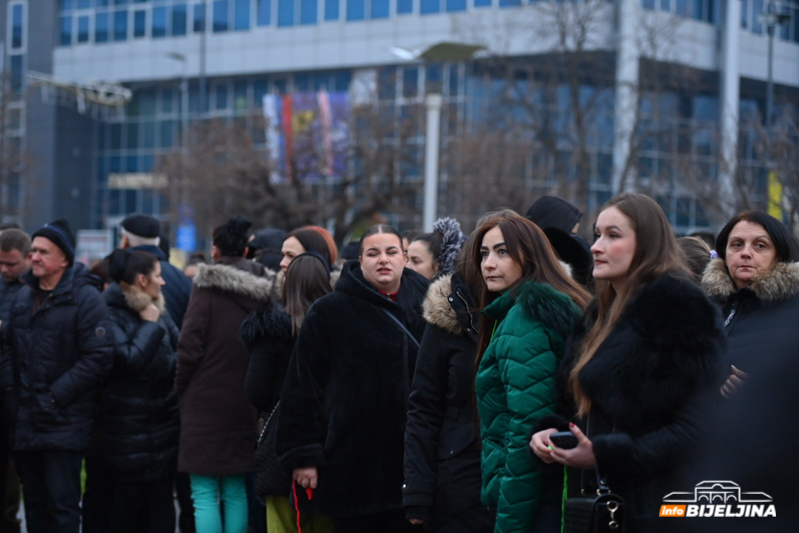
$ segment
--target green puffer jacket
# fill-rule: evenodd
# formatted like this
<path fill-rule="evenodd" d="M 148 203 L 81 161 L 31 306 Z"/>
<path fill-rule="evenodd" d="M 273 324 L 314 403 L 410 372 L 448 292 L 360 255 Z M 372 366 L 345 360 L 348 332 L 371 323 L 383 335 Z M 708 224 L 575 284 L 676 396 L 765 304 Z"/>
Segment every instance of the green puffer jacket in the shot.
<path fill-rule="evenodd" d="M 581 311 L 570 298 L 547 284 L 527 282 L 514 291 L 507 291 L 484 310 L 485 315 L 498 322 L 492 339 L 480 363 L 476 378 L 477 405 L 481 421 L 482 453 L 482 500 L 485 505 L 497 507 L 496 533 L 530 532 L 540 502 L 557 503 L 560 498 L 557 476 L 552 478 L 552 483 L 544 483 L 540 462 L 534 462 L 528 447 L 531 429 L 537 420 L 555 412 L 554 377 L 563 354 L 566 340 L 581 316 Z"/>

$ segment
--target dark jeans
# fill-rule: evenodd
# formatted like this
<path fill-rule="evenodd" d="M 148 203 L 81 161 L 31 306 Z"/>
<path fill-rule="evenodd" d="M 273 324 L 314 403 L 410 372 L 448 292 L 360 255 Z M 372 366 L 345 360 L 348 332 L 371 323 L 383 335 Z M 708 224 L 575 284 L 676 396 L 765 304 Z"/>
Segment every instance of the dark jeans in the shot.
<path fill-rule="evenodd" d="M 110 528 L 111 512 L 114 499 L 114 477 L 112 469 L 105 459 L 98 455 L 86 455 L 85 460 L 86 480 L 82 508 L 82 533 L 110 533 L 114 530 Z"/>
<path fill-rule="evenodd" d="M 27 529 L 28 533 L 79 533 L 80 529 L 81 511 L 80 507 L 82 454 L 78 452 L 64 451 L 17 451 L 16 455 L 20 478 L 23 486 Z"/>
<path fill-rule="evenodd" d="M 140 531 L 146 531 L 150 533 L 174 533 L 176 521 L 173 494 L 173 479 L 164 481 L 140 483 L 117 483 L 114 489 L 114 502 L 111 517 L 111 524 L 110 531 L 117 533 L 136 533 Z M 145 524 L 150 527 L 141 527 L 137 524 Z"/>
<path fill-rule="evenodd" d="M 179 518 L 179 528 L 181 533 L 195 533 L 194 511 L 193 502 L 191 498 L 191 490 L 189 474 L 181 472 L 177 472 L 175 479 L 175 488 L 180 511 Z"/>
<path fill-rule="evenodd" d="M 375 514 L 349 517 L 333 518 L 335 533 L 421 533 L 423 529 L 419 526 L 414 526 L 405 520 L 405 514 L 403 510 L 396 510 Z"/>

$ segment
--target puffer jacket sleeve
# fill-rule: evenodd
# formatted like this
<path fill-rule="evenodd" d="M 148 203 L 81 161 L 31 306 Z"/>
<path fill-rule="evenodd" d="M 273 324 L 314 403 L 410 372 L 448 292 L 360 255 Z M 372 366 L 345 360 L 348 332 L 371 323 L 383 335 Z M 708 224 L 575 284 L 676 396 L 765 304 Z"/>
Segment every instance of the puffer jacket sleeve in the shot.
<path fill-rule="evenodd" d="M 533 460 L 528 448 L 530 428 L 540 419 L 555 413 L 555 401 L 554 378 L 558 365 L 558 358 L 550 343 L 549 337 L 540 323 L 531 324 L 530 329 L 519 336 L 507 334 L 497 340 L 498 368 L 505 393 L 509 418 L 507 431 L 504 468 L 500 471 L 499 492 L 495 533 L 527 532 L 534 521 L 543 493 L 543 476 L 540 463 Z"/>
<path fill-rule="evenodd" d="M 8 324 L 3 324 L 2 353 L 0 356 L 0 393 L 9 387 L 14 386 L 14 374 L 15 354 L 13 350 L 13 344 L 12 340 L 14 335 L 13 328 L 11 324 L 11 320 L 7 320 Z"/>
<path fill-rule="evenodd" d="M 158 351 L 166 331 L 157 322 L 143 321 L 139 324 L 133 325 L 127 333 L 118 323 L 114 325 L 115 348 L 115 367 L 132 375 L 138 374 L 151 362 Z"/>
<path fill-rule="evenodd" d="M 86 392 L 101 385 L 111 372 L 113 367 L 113 359 L 114 341 L 112 331 L 113 327 L 109 317 L 109 311 L 101 294 L 96 288 L 89 286 L 82 286 L 76 295 L 77 315 L 77 343 L 79 354 L 77 361 L 71 368 L 50 385 L 50 390 L 57 403 L 63 406 L 71 404 L 74 399 Z"/>
<path fill-rule="evenodd" d="M 418 357 L 409 400 L 409 409 L 405 435 L 403 503 L 409 517 L 428 520 L 432 511 L 436 482 L 436 456 L 440 433 L 443 422 L 447 391 L 447 352 L 442 348 L 441 337 L 447 335 L 446 331 L 434 325 L 428 325 L 423 335 Z"/>
<path fill-rule="evenodd" d="M 277 430 L 276 449 L 279 460 L 289 472 L 296 468 L 317 467 L 324 464 L 323 444 L 327 430 L 323 414 L 324 398 L 330 371 L 330 342 L 323 323 L 325 319 L 312 307 L 304 319 L 289 366 L 281 397 L 281 412 Z"/>
<path fill-rule="evenodd" d="M 194 373 L 198 367 L 203 357 L 210 323 L 211 312 L 210 305 L 209 290 L 195 288 L 192 292 L 187 311 L 184 317 L 178 344 L 178 349 L 176 379 L 176 391 L 179 396 L 187 389 Z"/>

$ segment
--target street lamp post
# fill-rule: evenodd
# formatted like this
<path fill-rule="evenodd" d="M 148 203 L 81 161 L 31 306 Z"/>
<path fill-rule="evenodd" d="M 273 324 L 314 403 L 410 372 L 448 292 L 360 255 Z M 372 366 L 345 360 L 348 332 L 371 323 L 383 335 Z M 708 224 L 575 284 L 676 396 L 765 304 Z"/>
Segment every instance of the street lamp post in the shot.
<path fill-rule="evenodd" d="M 759 15 L 760 22 L 766 26 L 768 38 L 767 81 L 766 108 L 765 124 L 768 131 L 772 123 L 773 107 L 773 59 L 774 37 L 776 27 L 790 22 L 790 15 L 783 13 L 777 13 L 773 0 L 771 0 L 768 5 L 766 12 Z"/>

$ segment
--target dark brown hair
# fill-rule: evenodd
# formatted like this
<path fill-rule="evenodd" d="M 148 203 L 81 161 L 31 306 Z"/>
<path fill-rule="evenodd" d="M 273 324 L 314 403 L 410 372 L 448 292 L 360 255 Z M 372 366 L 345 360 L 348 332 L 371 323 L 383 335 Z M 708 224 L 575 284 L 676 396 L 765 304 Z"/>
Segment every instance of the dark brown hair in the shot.
<path fill-rule="evenodd" d="M 331 256 L 331 250 L 325 237 L 319 230 L 324 229 L 313 226 L 304 226 L 293 230 L 285 236 L 283 243 L 289 238 L 293 237 L 297 239 L 303 247 L 306 252 L 315 252 L 319 254 L 324 258 L 328 265 L 334 265 Z"/>
<path fill-rule="evenodd" d="M 799 261 L 799 247 L 788 229 L 777 219 L 761 211 L 748 211 L 737 214 L 721 229 L 716 241 L 716 252 L 721 259 L 726 261 L 726 248 L 730 234 L 737 223 L 744 221 L 759 225 L 767 232 L 774 246 L 779 262 L 792 262 Z"/>
<path fill-rule="evenodd" d="M 685 256 L 686 263 L 692 274 L 693 279 L 697 284 L 701 283 L 702 276 L 705 269 L 711 258 L 711 250 L 702 238 L 691 236 L 678 237 L 678 243 Z"/>
<path fill-rule="evenodd" d="M 287 270 L 282 290 L 282 299 L 285 311 L 291 318 L 292 334 L 296 336 L 300 329 L 305 315 L 314 302 L 332 291 L 328 270 L 319 258 L 311 255 L 299 255 L 293 259 Z"/>

